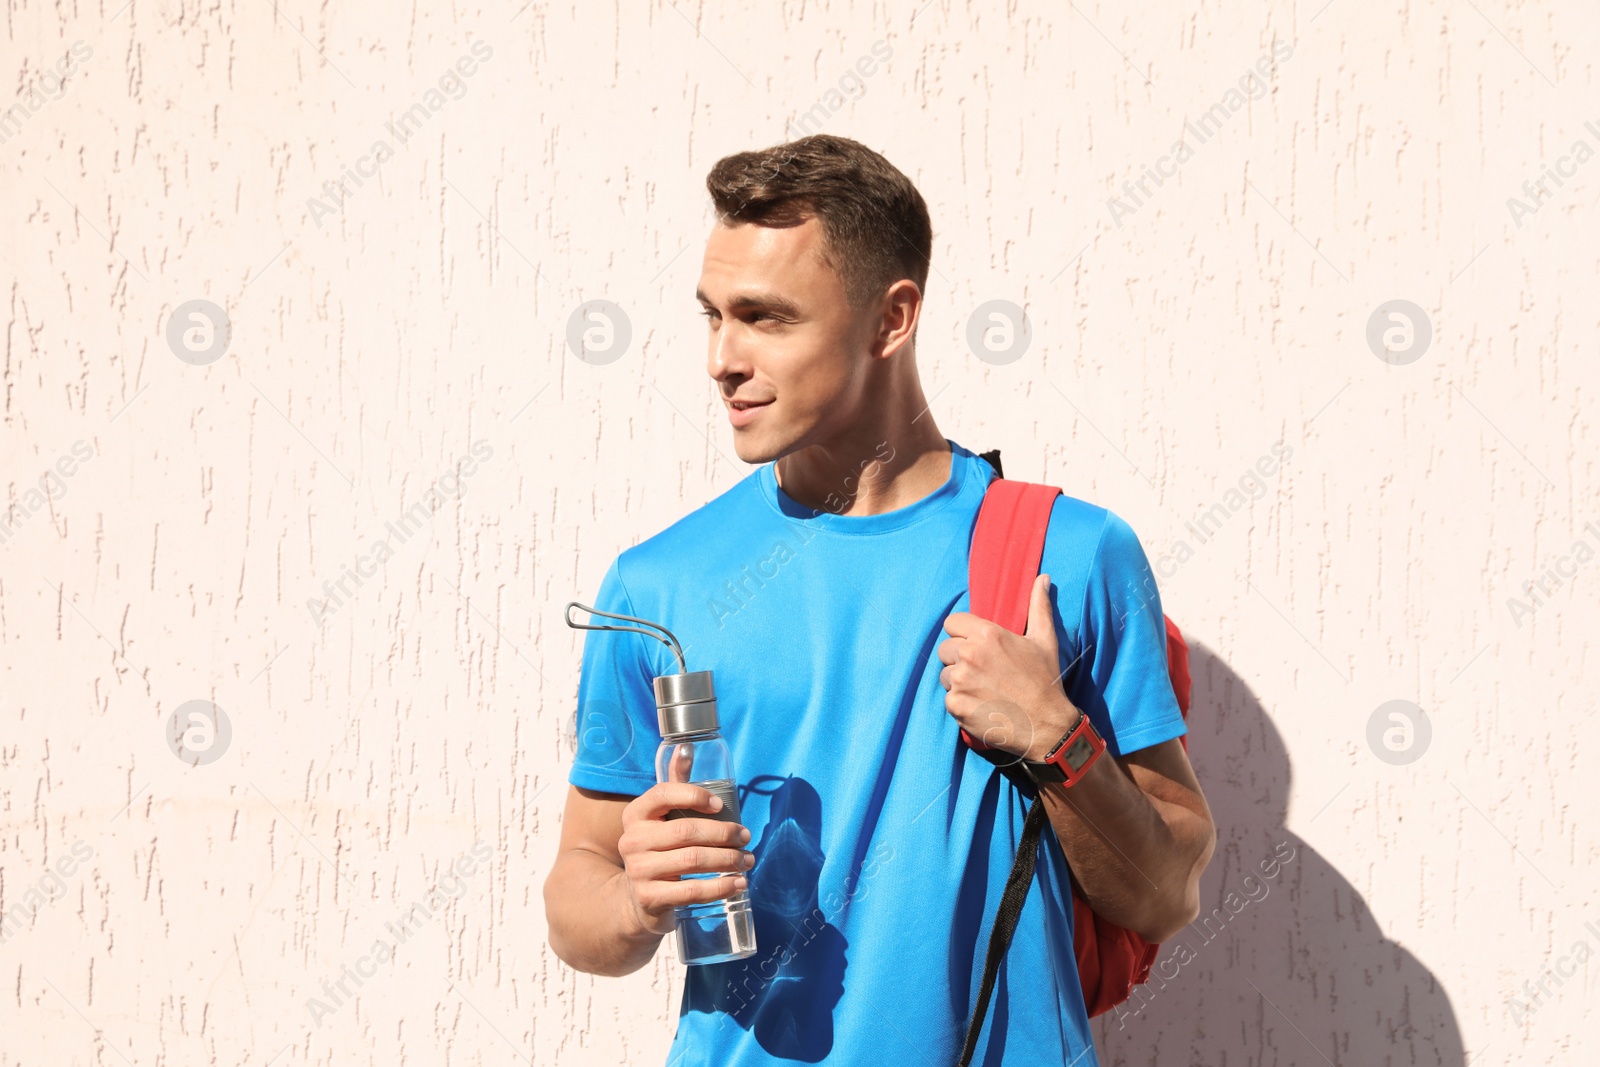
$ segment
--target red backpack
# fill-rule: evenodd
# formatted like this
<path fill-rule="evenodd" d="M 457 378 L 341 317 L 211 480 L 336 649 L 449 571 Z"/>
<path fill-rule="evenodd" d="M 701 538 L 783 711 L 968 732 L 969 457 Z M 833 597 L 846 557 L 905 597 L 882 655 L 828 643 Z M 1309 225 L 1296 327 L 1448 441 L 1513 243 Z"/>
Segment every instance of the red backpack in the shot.
<path fill-rule="evenodd" d="M 990 484 L 978 515 L 969 555 L 970 612 L 1020 634 L 1025 633 L 1032 583 L 1037 578 L 1050 513 L 1059 487 L 995 478 Z M 1070 876 L 1074 911 L 1074 946 L 1087 1014 L 1094 1018 L 1128 999 L 1135 985 L 1145 982 L 1160 946 L 1093 913 L 1075 876 Z M 1038 839 L 1047 818 L 1033 783 L 1011 754 L 988 746 L 961 729 L 962 740 L 1006 775 L 1026 796 L 1035 797 L 1024 823 L 1017 856 L 1002 896 L 990 938 L 977 1004 L 967 1030 L 960 1066 L 966 1067 L 973 1055 L 998 968 L 1009 944 L 1034 872 Z M 1164 615 L 1169 674 L 1180 711 L 1187 720 L 1191 688 L 1186 645 L 1176 624 Z M 1001 474 L 997 450 L 980 454 Z M 1179 738 L 1187 751 L 1186 736 Z"/>

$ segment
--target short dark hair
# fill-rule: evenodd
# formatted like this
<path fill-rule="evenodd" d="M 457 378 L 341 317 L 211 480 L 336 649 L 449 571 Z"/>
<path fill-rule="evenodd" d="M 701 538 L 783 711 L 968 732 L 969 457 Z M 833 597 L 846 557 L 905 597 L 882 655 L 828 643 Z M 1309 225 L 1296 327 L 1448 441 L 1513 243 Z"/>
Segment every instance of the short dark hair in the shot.
<path fill-rule="evenodd" d="M 720 221 L 728 225 L 743 223 L 784 227 L 818 217 L 825 237 L 824 261 L 842 280 L 850 305 L 858 310 L 880 297 L 890 284 L 908 277 L 924 292 L 931 258 L 932 232 L 927 206 L 912 181 L 880 154 L 851 139 L 819 133 L 761 150 L 735 153 L 717 161 L 705 180 Z"/>

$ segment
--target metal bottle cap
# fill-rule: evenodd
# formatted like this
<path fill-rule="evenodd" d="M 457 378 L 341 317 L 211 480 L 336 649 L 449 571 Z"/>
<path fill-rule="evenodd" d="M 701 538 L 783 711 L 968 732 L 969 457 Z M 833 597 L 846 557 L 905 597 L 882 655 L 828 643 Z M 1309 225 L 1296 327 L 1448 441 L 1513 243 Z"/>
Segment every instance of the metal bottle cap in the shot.
<path fill-rule="evenodd" d="M 653 681 L 660 731 L 663 737 L 715 729 L 719 726 L 711 671 L 698 671 L 655 677 Z"/>

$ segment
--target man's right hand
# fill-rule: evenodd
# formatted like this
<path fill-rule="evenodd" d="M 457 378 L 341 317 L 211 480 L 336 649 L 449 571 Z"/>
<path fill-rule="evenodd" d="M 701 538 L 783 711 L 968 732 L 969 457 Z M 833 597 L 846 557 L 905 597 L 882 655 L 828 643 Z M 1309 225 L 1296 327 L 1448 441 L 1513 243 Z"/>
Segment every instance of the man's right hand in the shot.
<path fill-rule="evenodd" d="M 747 871 L 755 857 L 740 846 L 750 841 L 750 830 L 735 822 L 689 816 L 666 819 L 673 811 L 710 813 L 720 810 L 721 800 L 708 790 L 681 780 L 658 783 L 623 807 L 622 833 L 616 846 L 622 858 L 628 894 L 643 930 L 662 936 L 674 930 L 676 907 L 724 899 L 747 887 L 744 875 L 680 879 L 681 874 Z"/>

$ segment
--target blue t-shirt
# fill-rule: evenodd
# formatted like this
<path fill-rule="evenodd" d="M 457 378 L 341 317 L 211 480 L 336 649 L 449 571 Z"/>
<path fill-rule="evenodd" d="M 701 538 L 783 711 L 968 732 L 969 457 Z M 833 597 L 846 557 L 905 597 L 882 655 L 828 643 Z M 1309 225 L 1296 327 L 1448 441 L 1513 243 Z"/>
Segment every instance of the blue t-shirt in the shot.
<path fill-rule="evenodd" d="M 945 709 L 937 650 L 948 614 L 969 609 L 967 558 L 977 511 L 994 471 L 982 458 L 953 442 L 949 477 L 939 489 L 906 507 L 866 517 L 800 505 L 779 488 L 771 462 L 649 540 L 621 553 L 602 580 L 594 607 L 663 623 L 683 644 L 689 670 L 713 670 L 722 730 L 732 752 L 741 813 L 756 861 L 749 878 L 758 952 L 740 961 L 688 967 L 670 1067 L 882 1062 L 942 1066 L 955 1063 L 980 984 L 987 939 L 1029 804 L 999 770 L 960 742 L 957 722 Z M 1068 694 L 1119 756 L 1181 735 L 1185 729 L 1168 676 L 1164 622 L 1153 576 L 1135 532 L 1115 513 L 1063 494 L 1054 501 L 1040 570 L 1050 573 L 1060 653 Z M 999 976 L 973 1063 L 986 1065 L 1097 1064 L 1075 963 L 1069 871 L 1055 833 L 1044 829 L 1037 870 Z M 679 670 L 667 646 L 634 633 L 587 631 L 578 690 L 577 755 L 568 780 L 583 788 L 635 796 L 652 786 L 659 733 L 650 680 Z"/>

